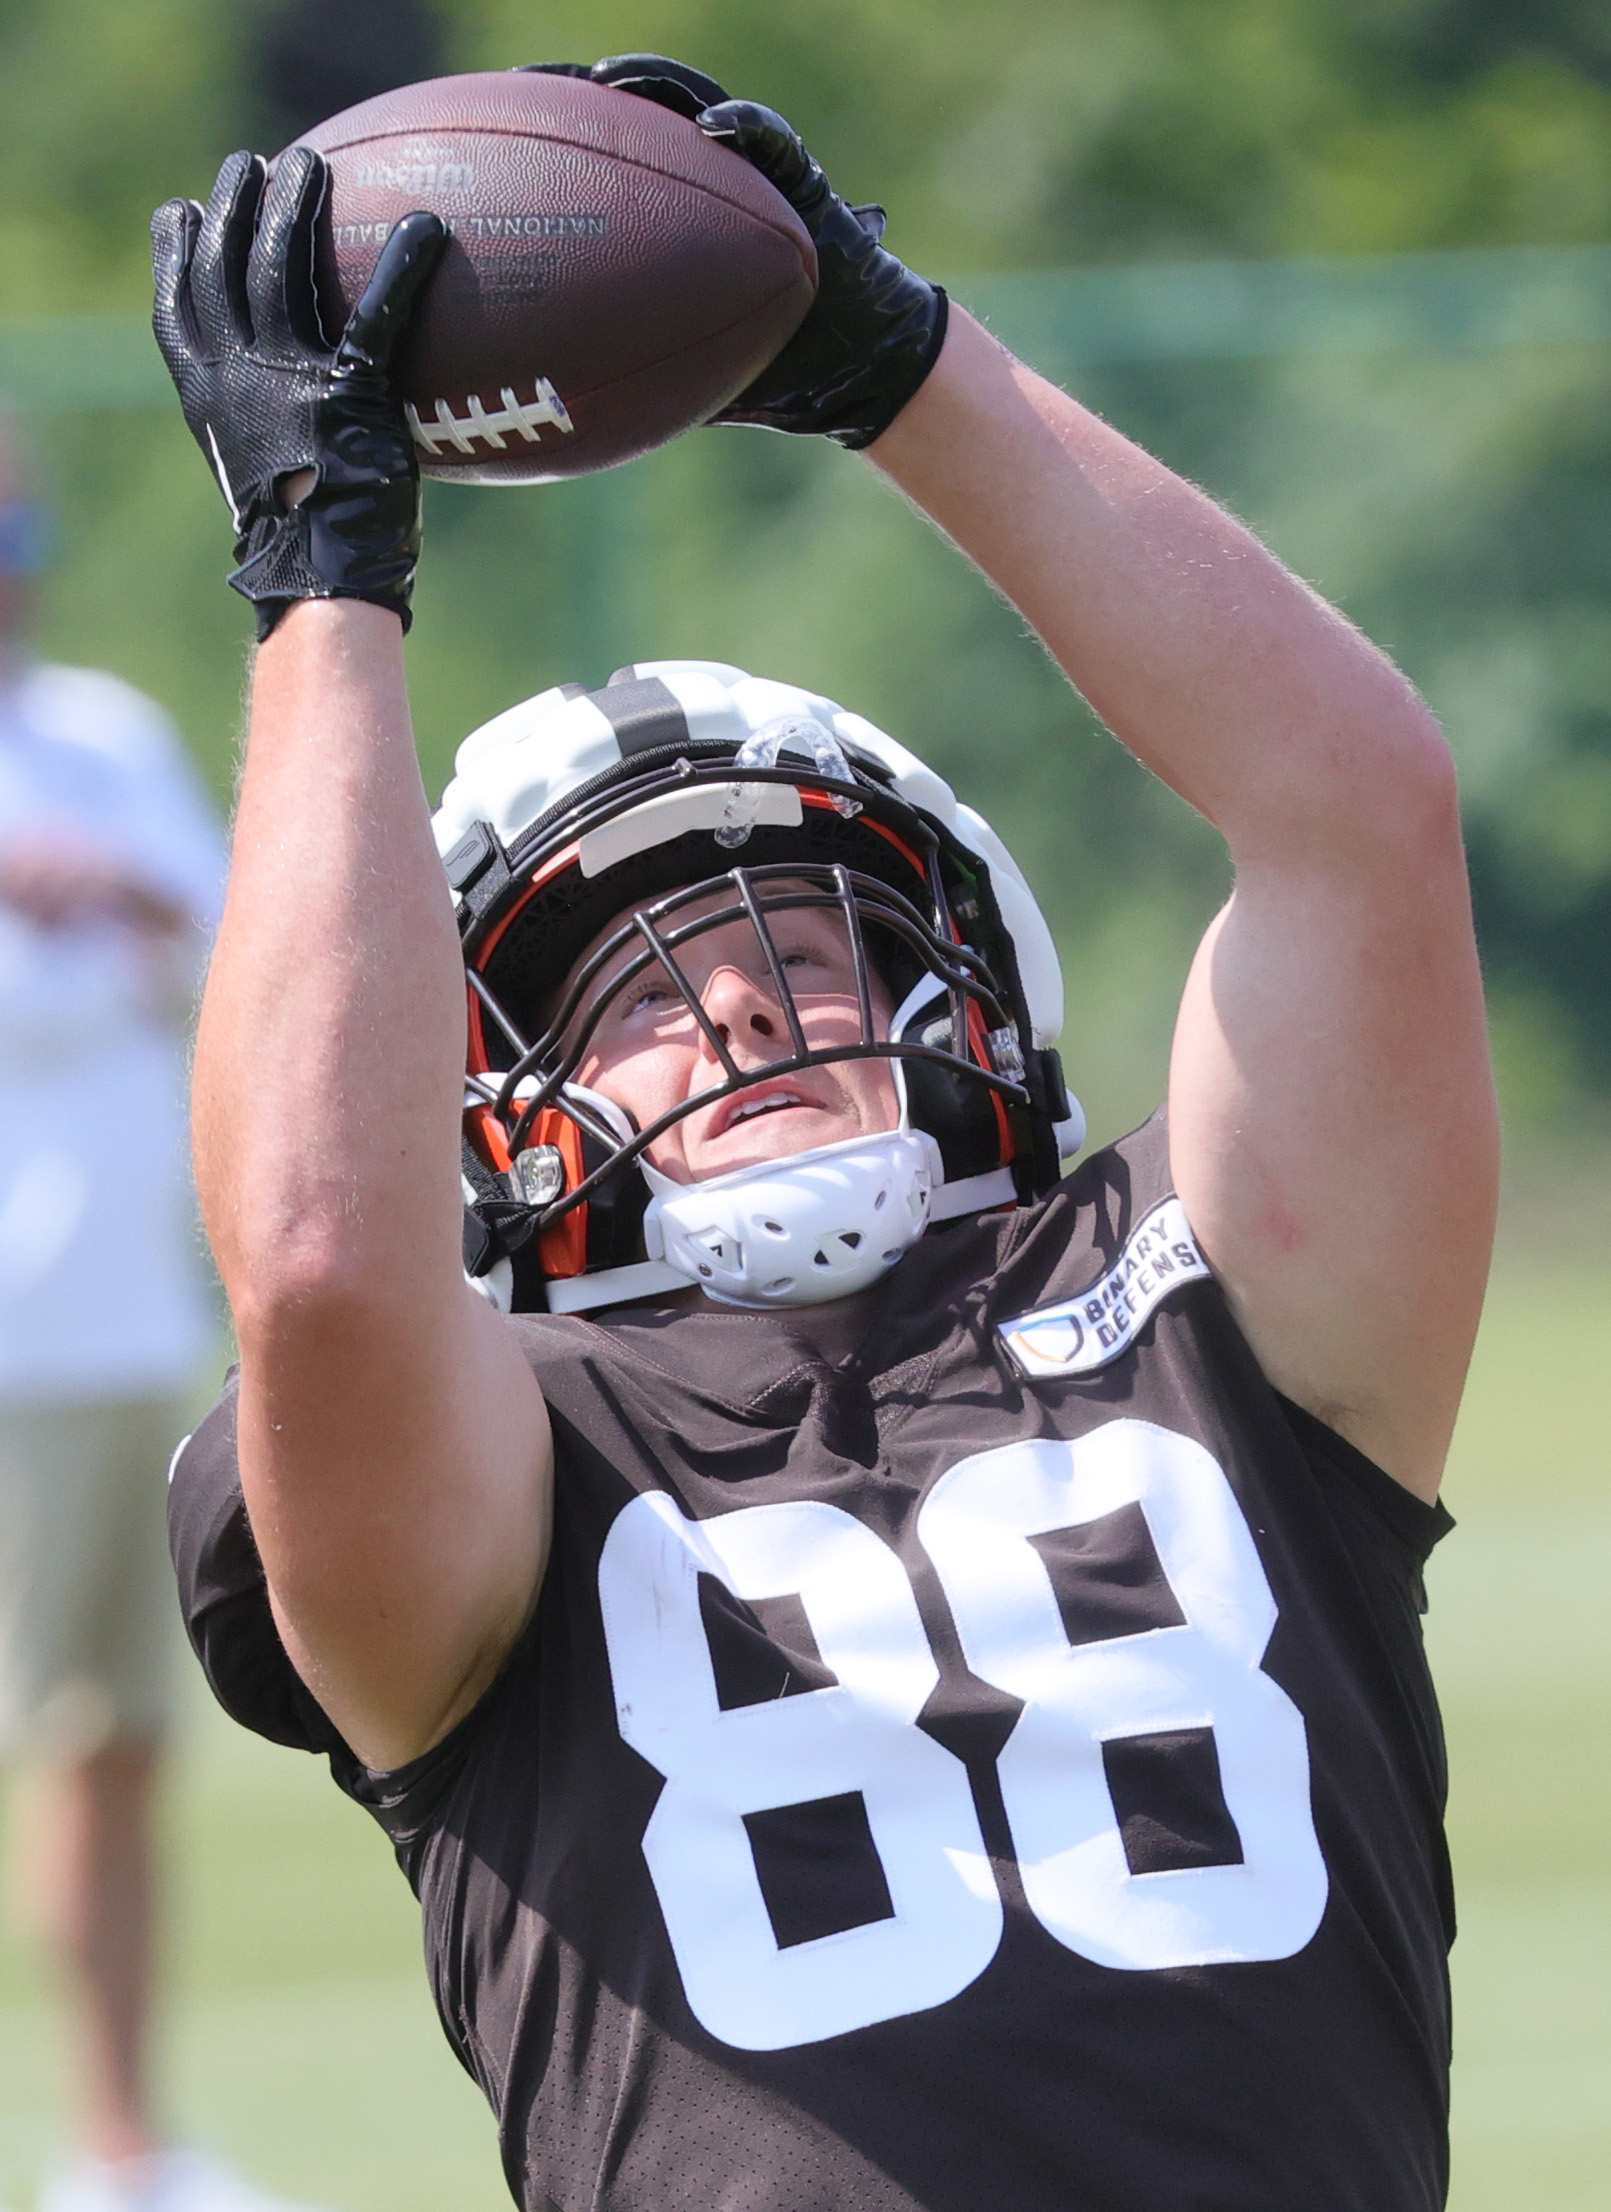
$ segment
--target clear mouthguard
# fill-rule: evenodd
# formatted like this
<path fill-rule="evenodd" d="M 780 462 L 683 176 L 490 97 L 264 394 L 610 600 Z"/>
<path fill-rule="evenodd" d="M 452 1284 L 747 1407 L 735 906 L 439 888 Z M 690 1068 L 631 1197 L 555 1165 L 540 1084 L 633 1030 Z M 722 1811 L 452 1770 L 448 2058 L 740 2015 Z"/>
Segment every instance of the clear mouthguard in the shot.
<path fill-rule="evenodd" d="M 854 778 L 840 742 L 826 726 L 812 716 L 787 716 L 772 722 L 750 736 L 735 756 L 735 768 L 773 768 L 783 750 L 807 754 L 820 775 L 848 784 Z M 726 850 L 736 850 L 747 842 L 759 813 L 763 786 L 735 782 L 729 789 L 722 820 L 714 833 L 716 842 Z M 850 818 L 861 812 L 861 802 L 845 793 L 831 793 L 831 802 L 842 817 Z"/>

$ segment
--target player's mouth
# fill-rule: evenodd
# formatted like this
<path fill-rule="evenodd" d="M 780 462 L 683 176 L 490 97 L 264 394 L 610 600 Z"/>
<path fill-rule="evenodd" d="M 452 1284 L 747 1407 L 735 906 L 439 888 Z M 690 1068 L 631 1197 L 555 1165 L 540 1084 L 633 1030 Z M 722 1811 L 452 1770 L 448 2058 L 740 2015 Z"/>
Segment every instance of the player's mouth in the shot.
<path fill-rule="evenodd" d="M 798 1085 L 781 1081 L 755 1086 L 735 1094 L 716 1109 L 707 1133 L 707 1140 L 720 1138 L 730 1131 L 766 1116 L 797 1109 L 822 1110 L 817 1101 L 808 1098 Z"/>

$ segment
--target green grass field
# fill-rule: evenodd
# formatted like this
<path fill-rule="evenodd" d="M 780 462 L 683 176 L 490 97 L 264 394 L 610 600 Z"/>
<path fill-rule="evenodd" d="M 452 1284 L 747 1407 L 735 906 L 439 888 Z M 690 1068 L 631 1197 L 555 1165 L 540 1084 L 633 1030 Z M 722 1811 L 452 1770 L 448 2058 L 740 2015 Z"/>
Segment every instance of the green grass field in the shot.
<path fill-rule="evenodd" d="M 1433 1559 L 1428 1637 L 1443 1702 L 1451 1752 L 1451 1835 L 1460 1894 L 1461 1933 L 1455 1949 L 1455 2212 L 1606 2212 L 1611 2206 L 1611 1459 L 1605 1408 L 1611 1369 L 1611 1276 L 1534 1263 L 1507 1267 L 1493 1288 L 1445 1495 L 1460 1524 Z"/>
<path fill-rule="evenodd" d="M 1611 1340 L 1611 1274 L 1512 1260 L 1494 1288 L 1447 1494 L 1461 1525 L 1434 1562 L 1429 1633 L 1448 1719 L 1454 1777 L 1451 1822 L 1463 1911 L 1457 1950 L 1456 2212 L 1611 2212 L 1611 1458 L 1603 1415 Z M 442 2042 L 426 1996 L 413 1903 L 377 1830 L 338 1796 L 314 1761 L 255 1743 L 198 1704 L 173 1808 L 174 1967 L 168 2042 L 174 2116 L 189 2138 L 235 2156 L 263 2181 L 335 2212 L 488 2212 L 506 2201 L 485 2109 Z M 22 2212 L 61 2140 L 56 2055 L 44 1989 L 27 1950 L 11 1938 L 0 1952 L 0 2203 Z"/>

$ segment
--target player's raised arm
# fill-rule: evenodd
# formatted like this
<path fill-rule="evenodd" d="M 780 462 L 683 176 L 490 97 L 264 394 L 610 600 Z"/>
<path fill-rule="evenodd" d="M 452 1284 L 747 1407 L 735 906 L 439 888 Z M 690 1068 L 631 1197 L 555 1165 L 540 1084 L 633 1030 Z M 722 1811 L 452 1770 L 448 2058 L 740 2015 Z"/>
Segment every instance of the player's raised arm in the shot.
<path fill-rule="evenodd" d="M 1177 1189 L 1269 1378 L 1419 1493 L 1435 1495 L 1482 1303 L 1497 1190 L 1497 1125 L 1452 763 L 1432 714 L 1390 662 L 1221 510 L 958 315 L 935 373 L 873 455 L 1031 620 L 1072 679 L 1130 749 L 1223 832 L 1236 869 L 1235 889 L 1195 960 L 1178 1021 L 1170 1079 L 1171 1151 Z"/>
<path fill-rule="evenodd" d="M 226 165 L 207 211 L 175 202 L 156 216 L 157 330 L 192 426 L 229 500 L 239 539 L 235 586 L 258 605 L 260 638 L 229 895 L 211 971 L 197 1045 L 195 1122 L 199 1192 L 241 1343 L 239 1453 L 242 1484 L 283 1634 L 301 1673 L 361 1758 L 395 1766 L 441 1736 L 486 1683 L 532 1602 L 546 1548 L 548 1447 L 542 1399 L 502 1320 L 462 1282 L 458 1169 L 465 1011 L 458 945 L 412 741 L 401 648 L 418 542 L 418 472 L 386 363 L 441 242 L 436 218 L 411 218 L 394 233 L 338 347 L 324 340 L 314 303 L 311 234 L 324 183 L 322 163 L 289 156 L 266 191 L 263 164 L 241 155 Z M 312 487 L 294 510 L 285 489 L 297 477 Z"/>
<path fill-rule="evenodd" d="M 980 567 L 1033 624 L 1068 674 L 1124 743 L 1223 832 L 1236 867 L 1236 892 L 1204 942 L 1183 1001 L 1170 1082 L 1171 1152 L 1178 1191 L 1270 1379 L 1424 1495 L 1435 1491 L 1476 1326 L 1491 1239 L 1497 1168 L 1496 1121 L 1451 759 L 1431 713 L 1387 659 L 1207 498 L 1007 353 L 971 320 L 880 248 L 881 225 L 837 199 L 790 129 L 767 110 L 732 102 L 699 120 L 758 164 L 804 216 L 818 243 L 823 293 L 781 360 L 723 418 L 828 435 L 869 455 Z"/>

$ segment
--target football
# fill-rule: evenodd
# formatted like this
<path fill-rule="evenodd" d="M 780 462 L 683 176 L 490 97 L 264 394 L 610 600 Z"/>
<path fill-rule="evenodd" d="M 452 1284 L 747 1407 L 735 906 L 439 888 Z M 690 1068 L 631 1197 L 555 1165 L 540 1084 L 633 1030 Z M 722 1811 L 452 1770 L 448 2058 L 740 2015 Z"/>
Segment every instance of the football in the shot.
<path fill-rule="evenodd" d="M 796 330 L 816 295 L 815 249 L 797 215 L 756 169 L 682 117 L 632 93 L 566 77 L 514 72 L 465 74 L 416 84 L 368 100 L 319 125 L 299 140 L 329 160 L 332 186 L 321 224 L 321 283 L 328 310 L 343 319 L 362 291 L 392 225 L 416 207 L 438 212 L 452 233 L 402 360 L 401 381 L 424 473 L 474 483 L 542 481 L 586 474 L 637 457 L 706 419 L 746 386 Z"/>

